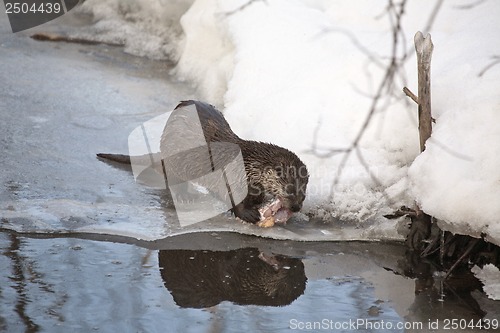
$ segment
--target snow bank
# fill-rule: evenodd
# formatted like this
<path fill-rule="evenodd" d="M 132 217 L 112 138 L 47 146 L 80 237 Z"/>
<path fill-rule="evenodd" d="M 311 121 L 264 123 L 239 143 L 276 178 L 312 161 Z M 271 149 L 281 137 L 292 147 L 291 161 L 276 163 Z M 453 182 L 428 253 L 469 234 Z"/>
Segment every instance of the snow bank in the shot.
<path fill-rule="evenodd" d="M 494 67 L 481 75 L 482 70 L 491 62 L 491 57 L 500 52 L 497 36 L 500 32 L 500 27 L 495 19 L 500 13 L 500 5 L 494 2 L 487 2 L 472 10 L 465 11 L 462 19 L 453 18 L 453 11 L 444 11 L 439 19 L 445 22 L 454 22 L 452 30 L 448 32 L 448 38 L 436 45 L 435 52 L 438 56 L 433 62 L 434 71 L 433 104 L 437 121 L 431 138 L 424 153 L 417 158 L 410 169 L 411 189 L 424 211 L 442 220 L 444 227 L 454 232 L 478 236 L 481 232 L 486 234 L 491 241 L 500 244 L 500 155 L 495 152 L 500 152 L 500 93 L 498 77 L 500 73 L 500 66 Z"/>
<path fill-rule="evenodd" d="M 423 30 L 430 20 L 436 1 L 408 1 L 403 17 L 400 40 L 395 53 L 399 60 L 407 55 L 392 85 L 383 90 L 368 128 L 339 175 L 344 153 L 317 156 L 333 150 L 348 148 L 362 128 L 392 55 L 394 15 L 388 15 L 386 2 L 365 1 L 301 0 L 242 1 L 197 0 L 178 21 L 190 2 L 101 0 L 87 0 L 83 9 L 94 14 L 94 32 L 101 38 L 124 40 L 128 51 L 140 55 L 178 60 L 174 74 L 197 85 L 199 98 L 221 107 L 235 132 L 244 138 L 272 142 L 294 150 L 308 166 L 311 176 L 305 210 L 317 216 L 349 221 L 382 234 L 394 231 L 394 226 L 381 216 L 402 205 L 412 205 L 416 199 L 426 212 L 443 220 L 454 231 L 478 235 L 483 232 L 500 245 L 500 229 L 497 218 L 500 214 L 500 159 L 495 152 L 500 151 L 500 88 L 497 78 L 500 65 L 492 67 L 483 74 L 479 75 L 499 53 L 498 46 L 500 7 L 496 1 L 485 1 L 470 5 L 470 1 L 443 2 L 430 30 L 435 46 L 432 64 L 432 98 L 435 123 L 433 135 L 425 152 L 419 156 L 416 105 L 400 93 L 404 85 L 417 92 L 416 67 L 412 37 L 416 31 Z"/>
<path fill-rule="evenodd" d="M 491 228 L 500 212 L 500 158 L 491 153 L 500 149 L 499 83 L 493 81 L 499 68 L 493 68 L 480 77 L 478 75 L 498 50 L 495 40 L 500 32 L 496 19 L 500 13 L 500 5 L 490 1 L 466 10 L 455 4 L 444 4 L 438 14 L 432 32 L 435 49 L 432 66 L 434 111 L 437 121 L 432 139 L 426 152 L 408 169 L 418 154 L 415 105 L 402 98 L 384 95 L 374 118 L 360 145 L 359 154 L 352 154 L 331 197 L 331 185 L 336 178 L 343 155 L 339 154 L 323 159 L 308 153 L 315 142 L 321 153 L 331 148 L 343 149 L 348 147 L 359 132 L 384 71 L 376 64 L 388 65 L 392 38 L 388 15 L 383 15 L 385 3 L 367 1 L 357 2 L 355 6 L 339 1 L 284 1 L 256 2 L 235 12 L 236 5 L 221 1 L 199 0 L 183 18 L 183 22 L 194 22 L 186 32 L 187 46 L 182 54 L 177 70 L 199 83 L 201 97 L 225 107 L 225 113 L 234 130 L 244 138 L 275 142 L 296 152 L 309 166 L 311 177 L 306 208 L 317 215 L 358 222 L 385 223 L 381 215 L 401 205 L 412 205 L 415 197 L 427 212 L 456 226 L 455 232 L 486 232 L 493 238 L 500 236 L 500 230 Z M 433 8 L 429 2 L 427 7 L 410 3 L 402 23 L 407 39 L 404 50 L 412 50 L 402 72 L 408 79 L 408 86 L 416 92 L 416 70 L 412 39 L 413 33 L 423 28 Z M 205 57 L 207 43 L 216 46 L 224 43 L 223 57 Z M 396 81 L 400 86 L 388 93 L 397 93 L 407 83 Z M 207 80 L 207 71 L 210 77 L 224 77 L 219 80 Z M 226 91 L 221 100 L 215 91 Z M 198 19 L 205 23 L 201 27 L 194 24 Z M 218 90 L 213 84 L 218 82 L 223 87 Z M 208 21 L 211 29 L 204 29 Z M 229 37 L 233 47 L 227 45 Z"/>
<path fill-rule="evenodd" d="M 74 36 L 111 43 L 124 44 L 125 52 L 139 56 L 145 56 L 155 59 L 162 59 L 177 60 L 180 38 L 182 31 L 179 20 L 194 0 L 171 0 L 167 1 L 159 0 L 86 0 L 81 6 L 77 7 L 76 12 L 90 15 L 94 23 L 90 28 L 84 27 Z"/>

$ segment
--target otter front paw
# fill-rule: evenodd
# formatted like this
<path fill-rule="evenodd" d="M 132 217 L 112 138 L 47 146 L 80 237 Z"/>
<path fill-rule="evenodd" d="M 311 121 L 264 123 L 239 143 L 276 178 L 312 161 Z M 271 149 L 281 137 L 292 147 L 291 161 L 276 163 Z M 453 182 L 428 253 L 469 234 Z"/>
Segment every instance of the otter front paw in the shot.
<path fill-rule="evenodd" d="M 257 223 L 260 219 L 260 214 L 257 208 L 246 208 L 241 204 L 236 206 L 234 212 L 237 217 L 247 222 L 253 223 Z"/>
<path fill-rule="evenodd" d="M 251 223 L 257 223 L 260 219 L 260 214 L 257 209 L 245 209 L 239 217 L 244 220 Z"/>

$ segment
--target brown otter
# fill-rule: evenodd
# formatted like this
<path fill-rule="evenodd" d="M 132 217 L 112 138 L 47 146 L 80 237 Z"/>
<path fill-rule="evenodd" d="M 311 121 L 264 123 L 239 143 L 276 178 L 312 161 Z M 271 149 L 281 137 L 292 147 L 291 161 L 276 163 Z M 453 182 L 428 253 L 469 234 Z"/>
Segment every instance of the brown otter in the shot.
<path fill-rule="evenodd" d="M 169 185 L 177 179 L 179 183 L 195 179 L 228 164 L 240 150 L 243 158 L 244 168 L 244 173 L 237 173 L 236 178 L 246 183 L 248 191 L 242 202 L 234 203 L 232 210 L 235 215 L 245 221 L 265 226 L 270 226 L 275 223 L 284 223 L 291 216 L 292 212 L 297 212 L 301 209 L 305 196 L 308 179 L 307 169 L 303 162 L 292 152 L 284 148 L 268 143 L 244 140 L 238 137 L 231 129 L 222 113 L 209 104 L 197 101 L 190 100 L 181 102 L 172 113 L 164 129 L 160 144 L 161 154 L 169 179 Z M 130 163 L 130 159 L 123 155 L 99 154 L 97 156 L 113 160 Z M 225 196 L 220 190 L 220 184 L 208 183 L 200 184 L 220 196 Z M 200 145 L 200 128 L 201 127 L 205 146 Z M 190 115 L 193 111 L 197 111 L 197 118 L 194 122 Z M 207 160 L 211 162 L 207 165 L 202 162 Z M 240 148 L 236 152 L 232 147 Z M 187 144 L 190 149 L 185 150 Z"/>
<path fill-rule="evenodd" d="M 280 306 L 288 305 L 304 293 L 307 280 L 303 263 L 300 259 L 279 255 L 268 255 L 255 248 L 242 248 L 237 250 L 225 251 L 193 250 L 160 250 L 158 254 L 160 272 L 165 286 L 171 293 L 177 305 L 184 308 L 206 308 L 214 306 L 224 301 L 230 301 L 236 304 L 245 305 Z"/>

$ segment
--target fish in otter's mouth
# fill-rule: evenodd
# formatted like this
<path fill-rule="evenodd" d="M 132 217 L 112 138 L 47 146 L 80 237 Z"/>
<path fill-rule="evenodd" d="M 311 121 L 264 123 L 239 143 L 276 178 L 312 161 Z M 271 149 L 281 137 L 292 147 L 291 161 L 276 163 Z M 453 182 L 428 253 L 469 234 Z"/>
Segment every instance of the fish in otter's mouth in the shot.
<path fill-rule="evenodd" d="M 256 224 L 261 227 L 271 227 L 275 224 L 285 224 L 292 215 L 293 213 L 290 209 L 286 208 L 283 204 L 283 199 L 279 196 L 271 200 L 266 202 L 258 209 L 260 214 L 260 221 Z"/>

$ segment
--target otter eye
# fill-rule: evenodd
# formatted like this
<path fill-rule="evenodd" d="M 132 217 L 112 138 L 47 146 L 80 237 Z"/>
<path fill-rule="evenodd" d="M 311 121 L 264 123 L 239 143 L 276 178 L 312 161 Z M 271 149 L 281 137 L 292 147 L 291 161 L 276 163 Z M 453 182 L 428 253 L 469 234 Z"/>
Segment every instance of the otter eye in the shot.
<path fill-rule="evenodd" d="M 288 184 L 285 189 L 286 191 L 287 196 L 291 197 L 296 195 L 296 189 L 295 185 L 292 184 Z"/>

